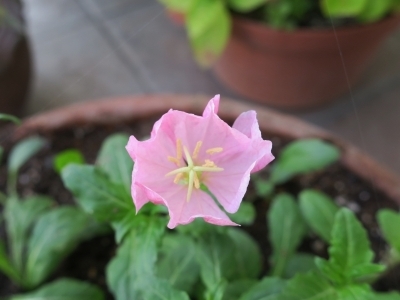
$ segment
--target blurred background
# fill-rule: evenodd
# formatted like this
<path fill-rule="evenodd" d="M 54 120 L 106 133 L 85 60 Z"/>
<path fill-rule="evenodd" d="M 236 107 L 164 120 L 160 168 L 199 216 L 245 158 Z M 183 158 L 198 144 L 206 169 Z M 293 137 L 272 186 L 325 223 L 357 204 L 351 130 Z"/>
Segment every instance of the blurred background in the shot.
<path fill-rule="evenodd" d="M 212 70 L 200 68 L 193 57 L 184 26 L 172 21 L 164 6 L 155 0 L 26 0 L 21 2 L 26 22 L 27 37 L 29 41 L 33 67 L 28 98 L 22 112 L 23 117 L 74 103 L 120 96 L 149 93 L 221 94 L 222 98 L 231 97 L 240 101 L 249 101 L 248 97 L 238 93 L 221 82 Z M 400 31 L 398 27 L 382 42 L 352 91 L 335 97 L 335 101 L 320 108 L 297 110 L 274 108 L 325 128 L 354 143 L 389 168 L 400 174 L 400 138 L 398 133 L 400 126 Z M 19 50 L 18 62 L 23 63 L 29 53 L 24 42 L 16 42 L 9 38 L 2 38 L 1 45 L 18 44 Z M 25 70 L 16 63 L 13 67 L 12 74 L 18 74 L 21 83 L 16 90 L 23 92 Z M 15 1 L 1 0 L 1 3 L 17 10 Z M 0 69 L 4 74 L 6 68 L 0 65 Z M 248 102 L 256 107 L 260 105 L 255 102 Z M 4 81 L 12 75 L 0 77 Z M 340 76 L 346 80 L 344 71 Z"/>

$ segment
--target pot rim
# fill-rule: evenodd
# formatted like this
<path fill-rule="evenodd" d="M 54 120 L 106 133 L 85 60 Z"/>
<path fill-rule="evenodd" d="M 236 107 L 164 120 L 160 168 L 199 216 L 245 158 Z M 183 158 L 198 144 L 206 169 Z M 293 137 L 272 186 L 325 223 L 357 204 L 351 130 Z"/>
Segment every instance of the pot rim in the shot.
<path fill-rule="evenodd" d="M 104 125 L 143 119 L 165 113 L 171 108 L 201 115 L 207 103 L 213 97 L 204 95 L 164 94 L 155 94 L 151 95 L 140 95 L 109 98 L 101 100 L 85 102 L 59 108 L 30 117 L 24 120 L 21 126 L 15 128 L 10 132 L 12 141 L 18 140 L 30 134 L 49 132 L 90 123 L 96 125 Z M 339 147 L 342 152 L 341 163 L 353 172 L 371 183 L 400 204 L 400 178 L 353 145 L 322 129 L 296 118 L 259 105 L 246 103 L 233 99 L 222 97 L 218 114 L 223 119 L 233 122 L 240 113 L 250 110 L 256 110 L 261 131 L 266 133 L 273 134 L 292 139 L 307 138 L 320 138 L 331 142 Z"/>

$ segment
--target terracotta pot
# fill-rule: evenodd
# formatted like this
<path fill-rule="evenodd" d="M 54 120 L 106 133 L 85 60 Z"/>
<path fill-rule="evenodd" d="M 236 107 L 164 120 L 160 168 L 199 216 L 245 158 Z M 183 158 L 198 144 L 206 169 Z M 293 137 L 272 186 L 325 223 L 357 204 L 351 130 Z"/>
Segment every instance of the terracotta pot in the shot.
<path fill-rule="evenodd" d="M 172 108 L 197 114 L 201 114 L 206 104 L 211 97 L 207 96 L 179 95 L 145 95 L 111 99 L 101 102 L 97 101 L 84 103 L 61 108 L 26 119 L 22 125 L 13 131 L 3 131 L 0 135 L 0 140 L 16 140 L 33 133 L 40 132 L 49 132 L 79 125 L 98 124 L 118 124 L 138 119 L 145 119 L 151 117 L 159 116 Z M 400 204 L 400 179 L 352 145 L 341 140 L 326 131 L 297 119 L 260 106 L 249 105 L 232 100 L 223 98 L 220 107 L 219 114 L 222 119 L 232 121 L 241 113 L 247 110 L 256 109 L 261 130 L 265 133 L 292 139 L 316 137 L 328 140 L 340 147 L 342 151 L 341 161 L 343 165 L 361 177 L 371 182 L 382 191 L 391 198 Z"/>
<path fill-rule="evenodd" d="M 383 39 L 400 24 L 400 16 L 396 16 L 368 25 L 360 25 L 337 29 L 335 34 L 334 29 L 302 29 L 291 32 L 279 31 L 267 27 L 260 23 L 238 17 L 234 17 L 232 36 L 225 51 L 215 66 L 214 70 L 219 79 L 233 90 L 242 95 L 256 101 L 282 108 L 300 109 L 316 107 L 329 102 L 349 90 L 341 58 L 342 53 L 350 84 L 354 85 L 360 78 L 372 56 Z"/>
<path fill-rule="evenodd" d="M 18 32 L 23 29 L 24 22 L 22 14 L 22 6 L 20 1 L 11 0 L 7 0 L 0 4 L 5 6 L 8 14 L 12 16 L 20 28 L 18 29 L 9 25 L 0 26 L 0 113 L 6 113 L 16 115 L 20 114 L 27 97 L 31 76 L 31 59 L 30 50 L 27 38 L 23 32 Z"/>

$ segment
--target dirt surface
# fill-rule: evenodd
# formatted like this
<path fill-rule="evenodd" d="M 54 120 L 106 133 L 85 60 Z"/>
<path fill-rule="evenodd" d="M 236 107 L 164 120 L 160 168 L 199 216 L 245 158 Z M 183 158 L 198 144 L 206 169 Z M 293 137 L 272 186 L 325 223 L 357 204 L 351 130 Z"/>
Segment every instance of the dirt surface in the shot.
<path fill-rule="evenodd" d="M 63 150 L 70 148 L 77 148 L 83 153 L 87 163 L 94 163 L 99 149 L 103 140 L 112 133 L 123 132 L 140 137 L 148 136 L 156 118 L 151 120 L 116 126 L 83 127 L 66 129 L 50 134 L 46 133 L 40 134 L 47 139 L 47 146 L 31 159 L 21 170 L 18 182 L 18 190 L 21 196 L 28 196 L 34 194 L 45 194 L 54 198 L 58 204 L 73 204 L 74 200 L 71 194 L 64 188 L 61 180 L 53 169 L 53 159 L 56 154 Z M 375 217 L 376 211 L 383 207 L 398 209 L 397 205 L 390 201 L 385 195 L 338 163 L 323 171 L 295 178 L 288 183 L 278 187 L 278 191 L 285 191 L 295 195 L 304 188 L 314 188 L 331 195 L 337 204 L 347 207 L 354 211 L 368 230 L 376 256 L 377 261 L 382 258 L 387 246 L 380 234 Z M 71 277 L 89 281 L 102 287 L 107 293 L 107 300 L 114 299 L 106 289 L 105 276 L 105 267 L 115 253 L 115 244 L 112 234 L 90 240 L 81 244 L 59 268 L 52 277 Z M 257 217 L 254 225 L 242 228 L 248 231 L 257 239 L 266 258 L 270 253 L 270 247 L 267 240 L 268 229 L 266 225 L 265 216 L 271 199 L 261 199 L 255 197 L 254 188 L 250 185 L 246 199 L 253 199 L 257 212 Z M 309 236 L 300 247 L 300 251 L 317 254 L 326 257 L 326 244 L 314 236 Z M 376 283 L 377 290 L 400 289 L 400 269 L 387 274 L 385 281 Z M 11 142 L 3 138 L 2 145 L 5 149 L 5 153 L 0 169 L 0 190 L 4 192 L 6 183 L 6 170 L 5 161 L 12 146 Z M 5 277 L 0 276 L 0 297 L 19 291 Z M 273 141 L 273 152 L 275 156 L 279 155 L 280 149 L 288 142 L 278 137 L 265 137 Z M 268 261 L 264 260 L 264 275 L 268 270 Z M 268 171 L 263 171 L 266 176 Z"/>

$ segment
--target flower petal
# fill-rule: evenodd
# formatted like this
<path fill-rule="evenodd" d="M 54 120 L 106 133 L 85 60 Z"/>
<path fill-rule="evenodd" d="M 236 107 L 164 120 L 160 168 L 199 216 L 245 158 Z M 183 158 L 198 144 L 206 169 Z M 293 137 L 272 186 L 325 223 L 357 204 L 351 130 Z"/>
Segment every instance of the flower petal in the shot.
<path fill-rule="evenodd" d="M 186 194 L 184 190 L 169 198 L 167 205 L 170 215 L 170 220 L 168 224 L 168 228 L 173 228 L 180 224 L 187 224 L 192 222 L 196 218 L 202 218 L 209 223 L 221 226 L 234 226 L 238 225 L 230 220 L 228 216 L 223 212 L 209 195 L 200 190 L 193 191 L 192 198 L 188 203 L 186 200 Z"/>
<path fill-rule="evenodd" d="M 268 141 L 262 139 L 261 133 L 257 119 L 256 112 L 254 111 L 248 111 L 239 115 L 239 116 L 235 121 L 232 127 L 233 128 L 244 134 L 249 138 L 257 141 L 256 147 L 260 149 L 263 147 L 267 148 L 265 155 L 261 156 L 254 166 L 252 173 L 259 171 L 272 161 L 274 157 L 271 152 L 272 146 L 272 142 Z"/>
<path fill-rule="evenodd" d="M 217 114 L 218 112 L 220 99 L 220 95 L 219 94 L 215 96 L 214 96 L 208 103 L 203 113 L 203 117 L 208 117 L 213 114 Z"/>

